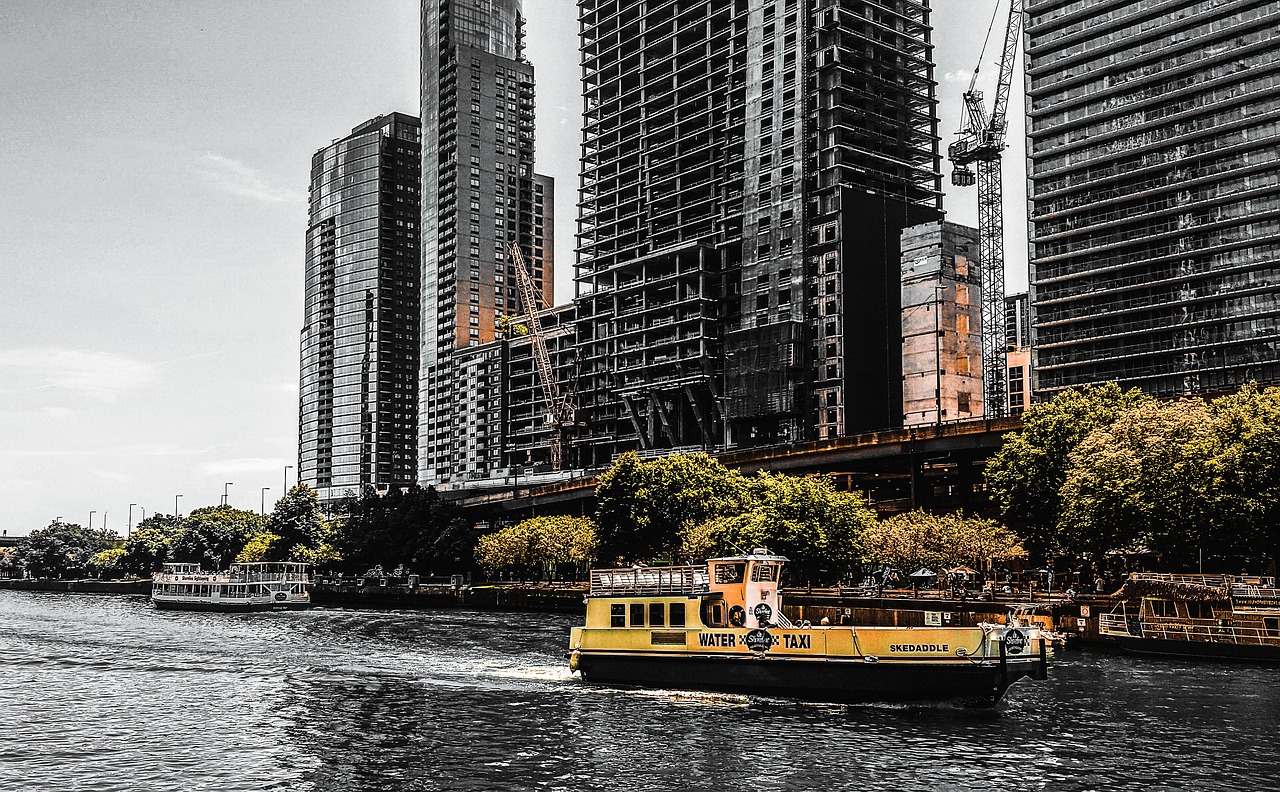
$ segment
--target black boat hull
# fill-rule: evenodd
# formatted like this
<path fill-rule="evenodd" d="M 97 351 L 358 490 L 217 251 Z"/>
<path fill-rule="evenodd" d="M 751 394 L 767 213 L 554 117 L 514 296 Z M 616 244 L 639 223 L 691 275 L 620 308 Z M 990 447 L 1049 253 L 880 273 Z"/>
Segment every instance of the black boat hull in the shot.
<path fill-rule="evenodd" d="M 214 612 L 254 612 L 296 610 L 303 610 L 310 607 L 310 603 L 289 603 L 285 604 L 274 602 L 248 604 L 238 603 L 204 602 L 180 602 L 162 601 L 152 599 L 153 603 L 157 609 Z"/>
<path fill-rule="evenodd" d="M 1242 644 L 1220 641 L 1186 641 L 1172 639 L 1109 635 L 1110 639 L 1125 652 L 1138 655 L 1209 659 L 1231 661 L 1280 663 L 1280 646 Z"/>
<path fill-rule="evenodd" d="M 637 654 L 582 652 L 577 663 L 585 680 L 604 684 L 764 695 L 832 703 L 901 702 L 954 702 L 973 707 L 993 707 L 1012 684 L 1023 677 L 1045 678 L 1044 659 L 1030 659 L 1006 663 L 948 662 L 911 663 L 893 662 L 868 663 L 860 659 L 825 659 L 812 661 L 750 656 Z"/>

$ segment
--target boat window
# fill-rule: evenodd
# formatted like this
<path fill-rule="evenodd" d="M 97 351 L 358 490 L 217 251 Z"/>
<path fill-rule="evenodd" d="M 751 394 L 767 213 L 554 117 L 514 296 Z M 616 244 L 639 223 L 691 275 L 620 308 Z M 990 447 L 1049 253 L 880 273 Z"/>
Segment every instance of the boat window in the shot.
<path fill-rule="evenodd" d="M 745 570 L 745 562 L 731 563 L 718 564 L 714 566 L 716 584 L 728 584 L 739 583 L 743 581 Z"/>
<path fill-rule="evenodd" d="M 1208 602 L 1187 602 L 1188 616 L 1193 619 L 1209 619 L 1214 618 L 1212 604 Z"/>
<path fill-rule="evenodd" d="M 644 603 L 635 603 L 630 605 L 630 626 L 634 627 L 639 626 L 645 626 L 645 607 Z"/>
<path fill-rule="evenodd" d="M 664 604 L 660 603 L 650 603 L 649 608 L 649 622 L 650 626 L 664 626 L 665 619 Z"/>
<path fill-rule="evenodd" d="M 1264 617 L 1264 631 L 1268 637 L 1280 637 L 1280 617 Z"/>
<path fill-rule="evenodd" d="M 669 624 L 673 627 L 684 627 L 686 623 L 685 620 L 685 603 L 672 603 L 670 606 L 670 614 Z"/>
<path fill-rule="evenodd" d="M 625 627 L 625 605 L 621 604 L 611 604 L 610 609 L 610 627 Z"/>
<path fill-rule="evenodd" d="M 722 601 L 704 600 L 702 604 L 701 616 L 703 624 L 710 627 L 720 627 L 724 625 L 724 606 Z"/>
<path fill-rule="evenodd" d="M 1173 601 L 1158 599 L 1148 599 L 1147 602 L 1150 614 L 1154 617 L 1172 618 L 1177 616 L 1176 607 Z"/>
<path fill-rule="evenodd" d="M 752 582 L 777 582 L 778 577 L 779 566 L 770 564 L 757 564 L 753 567 L 752 574 Z"/>

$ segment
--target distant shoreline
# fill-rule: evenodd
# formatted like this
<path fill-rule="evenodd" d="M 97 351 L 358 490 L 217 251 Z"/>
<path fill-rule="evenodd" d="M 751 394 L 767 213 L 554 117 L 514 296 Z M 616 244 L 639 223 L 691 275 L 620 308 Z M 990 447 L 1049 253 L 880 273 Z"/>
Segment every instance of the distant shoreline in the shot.
<path fill-rule="evenodd" d="M 150 595 L 152 581 L 148 578 L 116 580 L 78 579 L 73 580 L 14 578 L 0 580 L 0 590 L 38 591 L 43 592 L 136 595 Z"/>

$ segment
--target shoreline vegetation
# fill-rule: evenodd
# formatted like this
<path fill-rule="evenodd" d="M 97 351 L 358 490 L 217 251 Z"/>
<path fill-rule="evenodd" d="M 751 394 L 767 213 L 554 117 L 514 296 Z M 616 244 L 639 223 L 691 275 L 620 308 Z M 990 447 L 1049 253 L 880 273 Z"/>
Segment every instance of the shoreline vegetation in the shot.
<path fill-rule="evenodd" d="M 378 569 L 412 570 L 425 577 L 461 574 L 472 580 L 582 579 L 593 565 L 688 563 L 762 546 L 788 557 L 791 585 L 903 585 L 914 572 L 954 573 L 998 583 L 1020 567 L 1073 570 L 1076 584 L 1119 575 L 1131 565 L 1154 569 L 1271 572 L 1280 553 L 1280 389 L 1251 386 L 1211 399 L 1191 397 L 1163 401 L 1110 384 L 1062 392 L 1025 410 L 1022 429 L 1008 434 L 984 471 L 994 519 L 971 514 L 916 511 L 881 517 L 861 493 L 839 491 L 829 477 L 733 471 L 706 454 L 677 454 L 647 461 L 625 453 L 598 480 L 594 515 L 544 515 L 492 528 L 474 522 L 432 488 L 412 487 L 380 496 L 370 487 L 326 512 L 314 491 L 299 483 L 266 516 L 225 506 L 199 508 L 184 516 L 152 514 L 127 539 L 59 520 L 0 551 L 0 576 L 42 578 L 147 576 L 168 562 L 200 563 L 207 569 L 224 569 L 235 561 L 295 560 L 310 563 L 321 573 L 357 576 Z"/>

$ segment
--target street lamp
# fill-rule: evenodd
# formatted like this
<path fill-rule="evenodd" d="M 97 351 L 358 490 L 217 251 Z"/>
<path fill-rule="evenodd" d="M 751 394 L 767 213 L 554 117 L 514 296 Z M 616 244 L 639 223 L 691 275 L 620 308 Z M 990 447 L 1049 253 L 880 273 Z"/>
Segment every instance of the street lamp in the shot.
<path fill-rule="evenodd" d="M 293 465 L 284 465 L 284 494 L 287 495 L 289 494 L 289 471 L 293 469 Z"/>
<path fill-rule="evenodd" d="M 108 512 L 104 510 L 104 514 L 102 526 L 102 530 L 105 532 L 107 529 L 107 518 Z"/>
<path fill-rule="evenodd" d="M 91 531 L 92 527 L 92 519 L 94 514 L 96 514 L 96 510 L 91 510 L 89 514 L 89 522 L 88 527 Z"/>
<path fill-rule="evenodd" d="M 174 516 L 176 520 L 180 518 L 178 501 L 183 495 L 179 494 L 175 496 L 175 501 Z"/>
<path fill-rule="evenodd" d="M 224 507 L 228 505 L 228 492 L 229 486 L 233 485 L 232 481 L 224 484 L 224 493 L 222 501 L 222 504 Z"/>
<path fill-rule="evenodd" d="M 138 504 L 132 503 L 129 506 L 129 515 L 128 520 L 127 535 L 131 535 L 132 527 L 132 509 Z"/>
<path fill-rule="evenodd" d="M 271 487 L 261 487 L 260 506 L 260 515 L 265 515 L 265 494 Z"/>

